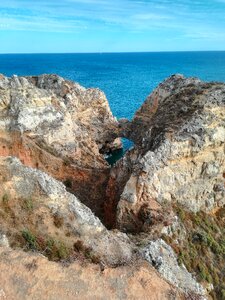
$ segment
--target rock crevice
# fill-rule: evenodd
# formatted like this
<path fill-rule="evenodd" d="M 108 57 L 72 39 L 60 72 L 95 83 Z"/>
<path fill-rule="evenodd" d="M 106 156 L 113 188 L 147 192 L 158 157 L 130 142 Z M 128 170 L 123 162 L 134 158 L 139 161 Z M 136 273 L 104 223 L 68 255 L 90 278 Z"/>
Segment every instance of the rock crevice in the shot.
<path fill-rule="evenodd" d="M 79 255 L 99 264 L 103 270 L 107 265 L 113 267 L 130 264 L 144 256 L 168 280 L 186 295 L 205 295 L 206 289 L 197 283 L 185 268 L 180 268 L 176 262 L 181 250 L 173 250 L 162 239 L 171 241 L 171 231 L 176 238 L 186 234 L 182 222 L 187 214 L 203 212 L 209 215 L 220 213 L 225 203 L 225 83 L 206 83 L 194 78 L 186 78 L 181 75 L 173 75 L 158 86 L 148 97 L 131 121 L 124 119 L 118 121 L 113 117 L 104 93 L 97 89 L 86 89 L 77 84 L 55 75 L 44 75 L 28 77 L 5 77 L 0 75 L 0 196 L 2 200 L 0 204 L 0 245 L 39 251 L 53 260 Z M 118 161 L 111 168 L 103 156 L 123 147 L 120 139 L 124 137 L 134 142 L 134 146 Z M 212 235 L 213 225 L 204 241 L 217 256 L 225 250 Z M 174 265 L 174 269 L 168 272 L 167 268 L 170 263 Z M 202 236 L 195 232 L 188 232 L 189 236 Z M 179 299 L 179 293 L 173 288 L 176 293 L 173 299 Z M 161 259 L 157 252 L 161 251 L 165 254 Z M 197 224 L 198 219 L 193 217 L 192 223 Z M 141 245 L 147 241 L 146 246 Z"/>
<path fill-rule="evenodd" d="M 131 122 L 122 122 L 127 136 L 135 142 L 134 148 L 126 153 L 124 158 L 113 168 L 109 182 L 116 181 L 113 190 L 119 190 L 118 194 L 109 191 L 109 198 L 116 196 L 109 200 L 117 205 L 116 223 L 122 230 L 135 231 L 139 225 L 141 231 L 149 223 L 162 222 L 162 213 L 165 203 L 169 204 L 177 202 L 194 212 L 201 210 L 208 212 L 223 206 L 225 202 L 225 183 L 224 179 L 225 159 L 224 155 L 225 143 L 225 85 L 221 83 L 206 83 L 194 78 L 186 78 L 181 75 L 175 75 L 165 81 L 148 97 Z M 140 218 L 146 214 L 146 220 Z"/>
<path fill-rule="evenodd" d="M 16 156 L 26 165 L 43 171 L 66 184 L 69 190 L 79 196 L 80 200 L 92 209 L 103 220 L 103 213 L 105 194 L 105 189 L 109 175 L 109 167 L 102 154 L 122 147 L 120 139 L 116 139 L 117 122 L 111 112 L 104 93 L 97 89 L 85 89 L 78 84 L 64 79 L 56 75 L 43 75 L 30 77 L 16 77 L 8 78 L 1 75 L 0 82 L 0 156 Z"/>

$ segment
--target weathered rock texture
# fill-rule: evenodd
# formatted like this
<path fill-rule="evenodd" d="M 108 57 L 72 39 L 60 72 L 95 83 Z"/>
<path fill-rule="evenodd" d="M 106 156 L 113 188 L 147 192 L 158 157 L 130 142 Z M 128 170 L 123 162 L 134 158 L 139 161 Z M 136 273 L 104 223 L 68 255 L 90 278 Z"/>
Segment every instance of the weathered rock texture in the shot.
<path fill-rule="evenodd" d="M 116 139 L 114 143 L 110 143 L 115 139 L 115 130 L 117 123 L 111 112 L 104 93 L 97 89 L 85 89 L 78 84 L 66 80 L 56 75 L 45 75 L 29 77 L 16 77 L 8 78 L 0 75 L 0 155 L 5 156 L 9 155 L 18 157 L 26 165 L 43 170 L 57 179 L 65 182 L 71 191 L 75 192 L 83 202 L 99 215 L 101 215 L 103 205 L 105 186 L 108 178 L 109 168 L 101 153 L 113 150 L 121 147 L 120 140 Z"/>
<path fill-rule="evenodd" d="M 189 293 L 190 291 L 197 294 L 205 296 L 206 292 L 202 287 L 202 286 L 195 281 L 192 276 L 186 269 L 183 265 L 181 266 L 178 265 L 177 258 L 174 252 L 171 247 L 166 244 L 163 240 L 159 239 L 160 240 L 152 241 L 146 246 L 141 250 L 143 257 L 153 265 L 160 273 L 165 278 L 174 285 Z"/>
<path fill-rule="evenodd" d="M 125 234 L 117 232 L 110 232 L 105 228 L 97 217 L 95 217 L 91 210 L 84 205 L 73 195 L 67 192 L 65 186 L 41 171 L 26 167 L 16 158 L 7 157 L 9 158 L 0 158 L 0 181 L 1 185 L 0 192 L 0 229 L 9 239 L 11 246 L 15 248 L 22 245 L 20 242 L 25 238 L 29 248 L 36 250 L 46 241 L 59 241 L 67 251 L 71 252 L 74 246 L 78 243 L 84 252 L 88 250 L 90 256 L 94 257 L 105 264 L 114 265 L 120 265 L 129 262 L 132 257 L 132 246 Z"/>
<path fill-rule="evenodd" d="M 108 203 L 105 210 L 113 207 L 116 214 L 116 221 L 119 228 L 126 231 L 139 231 L 156 223 L 169 222 L 172 214 L 170 203 L 177 203 L 194 212 L 201 210 L 210 211 L 224 205 L 225 199 L 225 84 L 219 83 L 206 83 L 194 78 L 185 78 L 181 75 L 175 75 L 163 82 L 146 100 L 140 109 L 135 115 L 131 123 L 125 122 L 120 122 L 121 132 L 136 143 L 134 149 L 130 150 L 120 162 L 112 169 L 108 187 Z"/>
<path fill-rule="evenodd" d="M 185 78 L 180 75 L 172 76 L 162 83 L 146 100 L 131 122 L 124 120 L 116 121 L 102 92 L 96 89 L 87 89 L 55 75 L 43 75 L 35 77 L 0 77 L 0 246 L 4 246 L 4 251 L 0 250 L 0 269 L 13 271 L 0 279 L 0 297 L 20 299 L 32 295 L 32 299 L 42 298 L 46 291 L 48 299 L 55 299 L 57 289 L 45 290 L 62 280 L 58 291 L 59 299 L 70 299 L 77 295 L 76 299 L 104 298 L 115 299 L 180 299 L 177 291 L 157 275 L 146 262 L 135 262 L 141 253 L 165 278 L 184 292 L 189 299 L 198 299 L 197 295 L 204 294 L 204 290 L 187 271 L 196 271 L 198 280 L 207 281 L 215 292 L 210 294 L 215 297 L 223 295 L 223 281 L 220 277 L 225 249 L 222 227 L 224 223 L 225 183 L 225 83 L 205 83 L 195 78 Z M 133 141 L 135 145 L 111 170 L 103 155 L 121 147 L 120 137 L 125 137 Z M 67 269 L 52 262 L 47 262 L 46 258 L 9 249 L 16 249 L 32 250 L 41 253 L 54 261 L 63 260 L 72 263 Z M 99 266 L 82 266 L 73 260 L 87 260 Z M 115 229 L 109 232 L 94 213 L 102 219 L 108 227 Z M 207 258 L 196 262 L 199 253 Z M 124 232 L 136 233 L 136 235 L 121 233 L 118 229 Z M 42 278 L 43 274 L 48 281 L 47 286 Z M 187 270 L 180 267 L 182 263 L 187 265 Z M 31 271 L 34 276 L 27 283 Z M 114 271 L 106 266 L 118 267 Z M 215 280 L 208 272 L 214 273 Z M 90 293 L 86 289 L 91 284 Z M 13 273 L 19 278 L 15 281 Z"/>
<path fill-rule="evenodd" d="M 119 232 L 109 232 L 93 214 L 90 209 L 85 206 L 73 195 L 67 192 L 64 185 L 41 171 L 24 166 L 17 158 L 7 157 L 0 157 L 0 181 L 1 185 L 0 194 L 0 270 L 0 298 L 5 299 L 83 299 L 141 299 L 186 299 L 184 294 L 165 281 L 147 264 L 140 260 L 131 262 L 133 246 L 126 235 Z M 46 257 L 53 250 L 59 253 L 57 258 L 64 259 L 64 264 L 49 262 Z M 17 250 L 22 247 L 26 250 L 40 251 L 43 255 L 27 253 Z M 129 262 L 130 266 L 118 267 L 120 265 L 125 265 Z M 97 263 L 97 265 L 90 264 L 88 260 Z M 58 250 L 50 249 L 59 245 Z M 111 269 L 110 265 L 118 268 Z M 9 248 L 9 245 L 15 249 Z"/>
<path fill-rule="evenodd" d="M 121 267 L 112 269 L 108 268 L 103 271 L 100 270 L 99 266 L 85 263 L 75 262 L 66 267 L 56 263 L 47 261 L 45 257 L 35 254 L 28 254 L 21 251 L 10 251 L 0 247 L 0 298 L 8 300 L 37 300 L 41 299 L 45 300 L 49 299 L 66 300 L 75 299 L 79 300 L 96 299 L 122 300 L 129 299 L 163 300 L 186 299 L 182 295 L 161 278 L 147 263 L 136 263 L 132 266 Z"/>

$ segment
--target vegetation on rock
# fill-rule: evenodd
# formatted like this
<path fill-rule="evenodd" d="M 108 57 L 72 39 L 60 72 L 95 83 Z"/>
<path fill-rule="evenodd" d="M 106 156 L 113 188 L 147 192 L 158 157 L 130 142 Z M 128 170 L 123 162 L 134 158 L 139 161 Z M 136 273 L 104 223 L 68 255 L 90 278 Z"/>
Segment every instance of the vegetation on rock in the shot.
<path fill-rule="evenodd" d="M 220 209 L 213 214 L 209 214 L 202 212 L 192 213 L 179 205 L 174 208 L 185 229 L 186 234 L 183 232 L 174 232 L 172 236 L 162 235 L 162 237 L 175 251 L 178 257 L 178 261 L 180 264 L 184 264 L 188 271 L 194 274 L 199 282 L 213 284 L 214 289 L 209 292 L 212 298 L 216 300 L 219 299 L 224 300 L 225 280 L 224 264 L 225 262 L 225 207 Z"/>

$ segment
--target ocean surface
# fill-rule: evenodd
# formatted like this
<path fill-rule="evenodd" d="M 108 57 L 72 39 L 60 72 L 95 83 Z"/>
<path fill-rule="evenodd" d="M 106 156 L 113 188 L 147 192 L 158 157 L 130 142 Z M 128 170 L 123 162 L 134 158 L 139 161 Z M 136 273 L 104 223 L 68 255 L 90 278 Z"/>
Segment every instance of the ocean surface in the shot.
<path fill-rule="evenodd" d="M 225 81 L 225 51 L 223 52 L 186 52 L 140 53 L 76 54 L 14 54 L 0 55 L 0 73 L 9 76 L 14 74 L 19 75 L 36 75 L 46 73 L 54 73 L 77 82 L 86 87 L 97 87 L 101 89 L 105 92 L 114 115 L 119 118 L 123 117 L 131 119 L 133 115 L 153 89 L 162 81 L 167 77 L 176 73 L 180 73 L 186 76 L 196 76 L 207 81 Z"/>
<path fill-rule="evenodd" d="M 37 75 L 45 73 L 53 73 L 77 82 L 86 87 L 97 87 L 104 91 L 106 95 L 113 113 L 118 118 L 126 118 L 131 119 L 136 111 L 141 105 L 145 99 L 156 86 L 166 78 L 175 73 L 180 73 L 186 76 L 194 76 L 206 81 L 221 81 L 225 82 L 225 51 L 219 52 L 169 52 L 147 53 L 122 53 L 76 54 L 8 54 L 0 55 L 0 72 L 6 76 L 19 75 Z M 120 158 L 126 150 L 132 146 L 131 142 L 124 139 L 123 142 L 125 148 L 107 159 L 111 165 Z"/>

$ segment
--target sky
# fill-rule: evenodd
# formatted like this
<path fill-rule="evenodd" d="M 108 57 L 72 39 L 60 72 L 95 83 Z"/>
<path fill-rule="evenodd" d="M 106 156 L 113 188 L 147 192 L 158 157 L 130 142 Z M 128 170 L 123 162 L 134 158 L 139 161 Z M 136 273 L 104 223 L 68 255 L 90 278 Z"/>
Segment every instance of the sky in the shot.
<path fill-rule="evenodd" d="M 0 0 L 0 53 L 43 53 L 120 52 L 163 51 L 187 51 L 210 50 L 225 50 L 225 0 L 116 0 Z"/>

